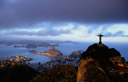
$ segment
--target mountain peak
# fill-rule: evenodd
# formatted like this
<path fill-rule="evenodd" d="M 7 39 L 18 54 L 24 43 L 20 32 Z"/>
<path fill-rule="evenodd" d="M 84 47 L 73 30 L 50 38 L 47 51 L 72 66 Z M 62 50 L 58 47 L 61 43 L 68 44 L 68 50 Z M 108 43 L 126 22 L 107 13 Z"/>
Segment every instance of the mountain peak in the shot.
<path fill-rule="evenodd" d="M 123 58 L 121 58 L 121 56 L 119 52 L 115 49 L 114 48 L 110 48 L 103 44 L 94 44 L 90 46 L 89 46 L 87 50 L 82 54 L 82 57 L 79 63 L 77 75 L 77 82 L 115 82 L 119 81 L 121 82 L 128 81 L 126 78 L 128 77 L 128 76 L 125 76 L 127 72 L 127 75 L 128 73 L 128 69 L 126 73 L 125 71 L 124 73 L 124 69 L 128 68 L 127 67 L 125 60 L 123 62 Z M 115 78 L 115 74 L 117 77 L 119 78 Z M 123 72 L 123 73 L 121 76 L 120 74 Z M 124 76 L 126 77 L 123 77 Z"/>
<path fill-rule="evenodd" d="M 50 48 L 50 50 L 55 50 L 55 46 L 53 45 L 51 45 Z"/>
<path fill-rule="evenodd" d="M 97 60 L 101 60 L 106 59 L 104 60 L 108 59 L 113 56 L 120 56 L 121 57 L 120 53 L 115 49 L 113 48 L 108 48 L 106 45 L 102 44 L 94 44 L 90 46 L 89 46 L 87 50 L 85 50 L 87 51 L 83 53 L 82 57 L 83 59 L 87 57 L 87 56 L 92 57 L 92 58 Z"/>

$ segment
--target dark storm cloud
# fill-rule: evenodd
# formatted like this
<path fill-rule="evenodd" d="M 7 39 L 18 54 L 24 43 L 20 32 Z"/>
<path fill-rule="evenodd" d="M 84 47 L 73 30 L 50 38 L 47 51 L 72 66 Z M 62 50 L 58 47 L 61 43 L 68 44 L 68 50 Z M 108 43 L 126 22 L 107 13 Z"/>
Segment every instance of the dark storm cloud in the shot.
<path fill-rule="evenodd" d="M 31 35 L 42 36 L 50 36 L 48 35 L 53 36 L 57 36 L 63 34 L 69 34 L 71 32 L 68 30 L 55 30 L 51 29 L 53 30 L 41 30 L 36 32 L 30 31 L 32 32 L 28 31 L 11 31 L 4 34 L 13 35 L 22 35 L 20 36 L 24 35 L 33 36 Z"/>
<path fill-rule="evenodd" d="M 128 22 L 128 0 L 0 0 L 0 28 L 21 27 L 30 27 L 34 25 L 35 24 L 42 22 L 54 22 L 52 23 L 59 22 L 73 22 L 98 23 L 118 22 Z"/>

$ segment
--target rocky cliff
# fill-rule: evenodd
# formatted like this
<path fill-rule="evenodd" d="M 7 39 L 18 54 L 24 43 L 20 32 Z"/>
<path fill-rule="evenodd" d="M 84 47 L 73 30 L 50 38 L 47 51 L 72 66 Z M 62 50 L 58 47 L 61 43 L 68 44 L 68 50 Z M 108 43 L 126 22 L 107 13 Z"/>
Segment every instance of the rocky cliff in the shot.
<path fill-rule="evenodd" d="M 123 57 L 122 59 L 121 56 L 119 52 L 113 48 L 111 49 L 106 46 L 102 44 L 94 44 L 90 46 L 89 47 L 82 55 L 82 57 L 79 63 L 77 75 L 77 82 L 128 82 L 128 68 L 126 63 Z"/>

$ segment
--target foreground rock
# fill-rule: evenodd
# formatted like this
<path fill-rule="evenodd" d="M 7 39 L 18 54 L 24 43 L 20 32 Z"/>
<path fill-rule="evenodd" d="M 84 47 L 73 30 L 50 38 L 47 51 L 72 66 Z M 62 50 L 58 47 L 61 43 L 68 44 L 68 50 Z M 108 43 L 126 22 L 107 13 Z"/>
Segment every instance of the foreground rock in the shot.
<path fill-rule="evenodd" d="M 120 53 L 116 50 L 112 48 L 113 49 L 111 49 L 106 46 L 102 44 L 93 44 L 95 45 L 91 45 L 82 55 L 82 57 L 79 63 L 77 75 L 77 82 L 128 82 L 128 68 L 126 63 L 124 59 L 123 57 L 122 59 Z"/>
<path fill-rule="evenodd" d="M 63 54 L 58 50 L 56 49 L 55 48 L 52 44 L 52 46 L 50 46 L 50 50 L 43 52 L 38 52 L 33 50 L 28 52 L 40 55 L 45 55 L 53 57 L 56 57 Z"/>
<path fill-rule="evenodd" d="M 37 76 L 35 75 L 39 73 L 27 66 L 25 66 L 20 63 L 15 63 L 13 62 L 9 65 L 8 65 L 0 67 L 0 82 L 27 82 L 33 78 L 35 76 Z"/>
<path fill-rule="evenodd" d="M 31 82 L 76 82 L 77 67 L 68 65 L 57 65 L 55 66 L 51 69 L 49 71 L 43 72 L 40 74 L 39 74 L 30 81 Z"/>

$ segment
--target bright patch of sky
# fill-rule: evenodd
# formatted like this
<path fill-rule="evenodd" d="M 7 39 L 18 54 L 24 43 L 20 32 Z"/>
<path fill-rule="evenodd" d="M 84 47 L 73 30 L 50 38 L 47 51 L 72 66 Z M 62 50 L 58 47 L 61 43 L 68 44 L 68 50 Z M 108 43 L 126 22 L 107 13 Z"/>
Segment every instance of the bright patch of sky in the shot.
<path fill-rule="evenodd" d="M 51 23 L 46 23 L 42 24 L 37 24 L 39 25 L 32 27 L 34 28 L 22 28 L 21 30 L 21 28 L 1 30 L 0 32 L 3 36 L 14 37 L 15 39 L 18 38 L 28 39 L 43 40 L 63 40 L 80 41 L 84 42 L 85 41 L 98 41 L 98 39 L 97 35 L 101 33 L 104 35 L 103 41 L 125 42 L 127 42 L 128 40 L 128 24 L 109 24 L 95 25 L 91 24 L 93 25 L 79 24 L 71 23 L 67 24 L 51 25 L 49 24 Z"/>

